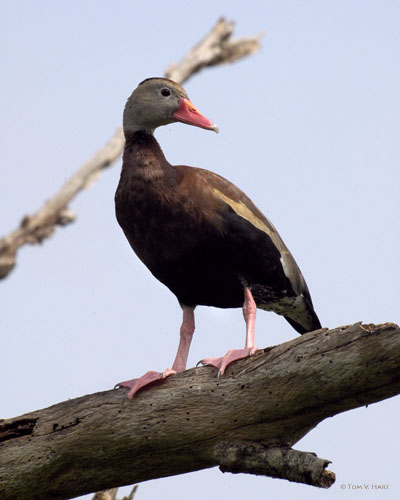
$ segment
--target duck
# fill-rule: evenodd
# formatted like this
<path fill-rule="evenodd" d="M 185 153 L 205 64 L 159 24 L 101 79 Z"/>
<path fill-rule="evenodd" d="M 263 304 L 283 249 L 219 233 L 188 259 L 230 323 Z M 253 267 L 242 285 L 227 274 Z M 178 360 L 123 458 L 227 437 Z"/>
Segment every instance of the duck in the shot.
<path fill-rule="evenodd" d="M 244 192 L 222 176 L 205 169 L 169 163 L 153 133 L 159 127 L 178 122 L 216 132 L 219 128 L 195 107 L 180 84 L 162 77 L 151 77 L 141 82 L 127 100 L 123 115 L 123 128 L 125 139 L 121 175 L 115 195 L 116 218 L 134 252 L 156 278 L 176 296 L 183 313 L 177 354 L 171 367 L 161 372 L 149 371 L 141 377 L 118 383 L 116 387 L 130 389 L 127 396 L 130 400 L 138 391 L 172 375 L 186 370 L 187 360 L 195 328 L 194 310 L 198 306 L 210 306 L 220 308 L 242 308 L 246 329 L 244 349 L 230 349 L 223 357 L 202 359 L 201 364 L 215 367 L 221 376 L 232 362 L 249 357 L 257 351 L 255 343 L 255 327 L 257 310 L 272 311 L 284 317 L 299 334 L 321 329 L 321 324 L 314 309 L 309 290 L 300 269 L 276 229 Z"/>

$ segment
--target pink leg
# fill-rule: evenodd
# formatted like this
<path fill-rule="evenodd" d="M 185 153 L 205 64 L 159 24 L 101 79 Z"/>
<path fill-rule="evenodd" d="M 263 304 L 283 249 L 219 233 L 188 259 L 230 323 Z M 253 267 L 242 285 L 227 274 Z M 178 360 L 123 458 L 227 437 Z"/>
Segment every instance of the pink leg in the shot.
<path fill-rule="evenodd" d="M 183 317 L 182 324 L 180 330 L 180 341 L 178 349 L 174 363 L 171 369 L 176 373 L 178 373 L 186 370 L 186 366 L 190 347 L 193 335 L 195 328 L 194 313 L 194 309 L 183 307 Z"/>
<path fill-rule="evenodd" d="M 251 292 L 250 288 L 246 287 L 244 290 L 244 295 L 243 314 L 246 324 L 246 341 L 244 349 L 235 349 L 229 350 L 222 358 L 209 358 L 201 361 L 202 364 L 216 367 L 219 370 L 218 375 L 223 375 L 228 365 L 234 361 L 246 358 L 254 354 L 258 350 L 254 343 L 255 335 L 256 305 Z"/>
<path fill-rule="evenodd" d="M 251 355 L 256 352 L 257 348 L 254 349 L 255 336 L 255 327 L 257 307 L 252 295 L 250 288 L 246 287 L 244 291 L 245 299 L 244 297 L 243 311 L 243 315 L 245 320 L 246 326 L 246 339 L 245 348 L 253 349 Z"/>
<path fill-rule="evenodd" d="M 122 382 L 116 385 L 118 388 L 123 387 L 129 388 L 128 399 L 132 399 L 136 392 L 148 385 L 159 380 L 165 379 L 169 376 L 180 372 L 185 371 L 189 351 L 195 327 L 194 318 L 194 309 L 192 308 L 183 307 L 183 318 L 180 330 L 180 342 L 174 363 L 172 369 L 168 368 L 163 372 L 150 371 L 138 379 L 134 379 Z"/>

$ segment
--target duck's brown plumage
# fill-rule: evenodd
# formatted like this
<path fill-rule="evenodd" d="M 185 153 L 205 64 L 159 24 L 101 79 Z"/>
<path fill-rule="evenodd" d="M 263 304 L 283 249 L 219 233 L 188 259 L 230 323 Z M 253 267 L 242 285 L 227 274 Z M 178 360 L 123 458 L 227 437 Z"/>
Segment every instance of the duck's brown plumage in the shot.
<path fill-rule="evenodd" d="M 118 221 L 134 251 L 155 276 L 175 294 L 181 304 L 188 306 L 204 305 L 224 308 L 241 307 L 243 302 L 243 285 L 249 285 L 258 306 L 273 309 L 273 303 L 303 294 L 307 306 L 304 310 L 304 323 L 294 327 L 302 332 L 320 327 L 312 308 L 311 298 L 305 282 L 294 260 L 273 226 L 242 191 L 224 178 L 207 170 L 184 166 L 170 166 L 153 135 L 140 131 L 127 136 L 121 178 L 116 194 L 116 213 Z M 244 205 L 255 218 L 267 227 L 273 237 L 236 212 L 224 198 L 231 200 L 234 208 Z M 284 252 L 292 275 L 291 281 L 286 275 L 280 259 Z"/>
<path fill-rule="evenodd" d="M 166 285 L 177 297 L 182 306 L 192 308 L 203 305 L 225 308 L 242 307 L 244 288 L 249 288 L 258 307 L 274 311 L 284 316 L 299 333 L 320 328 L 320 323 L 314 311 L 308 288 L 296 263 L 274 227 L 245 194 L 226 179 L 212 172 L 199 168 L 170 165 L 153 135 L 150 110 L 147 117 L 142 101 L 148 106 L 152 96 L 164 106 L 161 92 L 171 91 L 164 115 L 158 108 L 154 127 L 174 121 L 177 109 L 187 97 L 186 92 L 176 84 L 164 79 L 149 79 L 130 98 L 125 111 L 124 124 L 126 140 L 121 177 L 115 198 L 117 219 L 134 251 L 156 278 Z"/>

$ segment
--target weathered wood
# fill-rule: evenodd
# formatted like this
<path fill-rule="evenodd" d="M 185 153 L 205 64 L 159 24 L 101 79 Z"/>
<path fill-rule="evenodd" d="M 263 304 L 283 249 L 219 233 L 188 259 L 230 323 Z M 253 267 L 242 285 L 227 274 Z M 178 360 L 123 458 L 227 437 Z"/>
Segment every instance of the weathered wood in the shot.
<path fill-rule="evenodd" d="M 325 418 L 350 409 L 373 403 L 400 393 L 400 328 L 389 323 L 382 325 L 356 325 L 308 333 L 289 342 L 259 351 L 250 359 L 238 361 L 228 368 L 226 375 L 218 379 L 214 368 L 206 367 L 190 369 L 136 395 L 132 402 L 125 399 L 126 389 L 107 391 L 71 400 L 15 418 L 0 422 L 0 499 L 5 500 L 65 499 L 91 492 L 221 465 L 226 470 L 268 474 L 272 455 L 266 454 L 264 472 L 258 466 L 251 469 L 251 443 L 260 457 L 260 450 L 254 443 L 263 445 L 264 449 L 273 448 L 283 456 L 302 437 Z M 301 468 L 293 465 L 293 454 L 291 449 L 285 467 L 276 467 L 278 477 L 296 481 L 302 474 L 307 483 L 328 486 L 334 478 L 319 462 L 302 460 Z M 237 454 L 232 457 L 232 449 L 242 441 L 247 456 L 241 467 Z M 228 450 L 225 458 L 220 455 L 224 447 Z M 319 466 L 320 480 L 315 471 L 315 464 Z M 331 478 L 324 484 L 327 475 Z"/>
<path fill-rule="evenodd" d="M 104 491 L 98 492 L 93 496 L 92 500 L 117 500 L 118 488 L 114 488 Z M 135 485 L 132 489 L 129 495 L 122 498 L 119 500 L 133 500 L 134 497 L 138 489 L 138 485 Z"/>
<path fill-rule="evenodd" d="M 333 472 L 326 470 L 330 461 L 318 458 L 315 453 L 303 452 L 286 447 L 269 447 L 260 443 L 240 441 L 236 443 L 231 443 L 221 442 L 215 448 L 215 453 L 222 472 L 241 473 L 247 473 L 268 476 L 276 478 L 283 478 L 293 482 L 302 483 L 325 488 L 329 488 L 335 481 L 335 476 Z"/>

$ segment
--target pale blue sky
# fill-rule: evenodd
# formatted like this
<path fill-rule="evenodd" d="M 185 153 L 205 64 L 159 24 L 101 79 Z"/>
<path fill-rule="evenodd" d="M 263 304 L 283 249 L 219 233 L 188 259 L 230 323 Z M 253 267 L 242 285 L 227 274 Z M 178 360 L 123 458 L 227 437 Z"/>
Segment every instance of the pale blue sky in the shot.
<path fill-rule="evenodd" d="M 94 1 L 2 1 L 0 5 L 1 108 L 0 233 L 4 235 L 17 225 L 22 216 L 37 209 L 87 159 L 106 141 L 120 123 L 125 99 L 143 78 L 161 75 L 168 64 L 178 60 L 202 37 L 222 14 L 237 21 L 237 36 L 266 31 L 261 52 L 243 62 L 202 72 L 185 85 L 195 106 L 220 125 L 220 135 L 181 125 L 172 125 L 156 132 L 169 162 L 199 166 L 215 171 L 239 185 L 274 223 L 299 263 L 311 291 L 316 310 L 324 326 L 332 327 L 357 322 L 399 322 L 399 226 L 400 4 L 395 1 L 220 1 L 184 2 Z M 10 417 L 85 394 L 112 388 L 116 382 L 171 365 L 177 346 L 181 312 L 174 296 L 147 271 L 130 249 L 114 217 L 113 197 L 120 171 L 120 161 L 70 206 L 79 214 L 78 221 L 39 247 L 26 247 L 19 253 L 17 270 L 0 284 L 1 314 L 0 417 Z M 338 481 L 329 491 L 253 476 L 222 474 L 216 469 L 144 483 L 137 494 L 137 500 L 222 498 L 264 500 L 360 497 L 362 493 L 340 489 L 341 484 L 389 484 L 389 491 L 368 491 L 368 498 L 399 498 L 400 484 L 395 446 L 400 402 L 399 397 L 328 419 L 295 446 L 331 460 Z M 189 359 L 189 367 L 204 357 L 220 355 L 244 343 L 244 326 L 240 310 L 197 309 L 197 327 Z M 255 341 L 260 348 L 280 343 L 298 335 L 281 317 L 259 311 Z"/>

